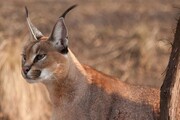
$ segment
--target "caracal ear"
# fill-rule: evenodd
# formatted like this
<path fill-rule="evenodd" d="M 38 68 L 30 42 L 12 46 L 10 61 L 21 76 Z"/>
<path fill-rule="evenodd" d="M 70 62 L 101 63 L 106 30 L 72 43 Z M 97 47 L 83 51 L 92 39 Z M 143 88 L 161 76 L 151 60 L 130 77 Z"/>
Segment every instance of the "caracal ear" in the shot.
<path fill-rule="evenodd" d="M 62 16 L 61 18 L 59 18 L 54 27 L 50 37 L 49 40 L 56 49 L 61 53 L 66 54 L 68 51 L 68 32 L 65 24 L 64 19 Z"/>
<path fill-rule="evenodd" d="M 31 40 L 39 40 L 39 38 L 43 37 L 43 34 L 34 26 L 29 18 L 29 15 L 27 7 L 25 6 L 26 15 L 26 19 L 28 26 L 31 37 Z"/>

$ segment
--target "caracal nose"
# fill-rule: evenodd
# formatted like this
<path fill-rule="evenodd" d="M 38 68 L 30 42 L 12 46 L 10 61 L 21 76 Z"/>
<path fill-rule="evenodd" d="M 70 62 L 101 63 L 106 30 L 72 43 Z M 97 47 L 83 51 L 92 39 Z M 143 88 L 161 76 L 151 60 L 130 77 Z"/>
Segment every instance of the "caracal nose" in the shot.
<path fill-rule="evenodd" d="M 26 75 L 30 69 L 30 66 L 25 66 L 23 67 L 23 71 Z"/>

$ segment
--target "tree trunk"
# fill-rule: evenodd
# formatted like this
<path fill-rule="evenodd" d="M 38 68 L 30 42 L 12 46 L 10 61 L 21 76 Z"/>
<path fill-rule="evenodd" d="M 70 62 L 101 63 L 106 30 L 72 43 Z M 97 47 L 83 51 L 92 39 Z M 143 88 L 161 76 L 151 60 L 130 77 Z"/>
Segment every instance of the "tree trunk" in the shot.
<path fill-rule="evenodd" d="M 180 61 L 179 63 L 180 57 L 180 19 L 179 17 L 178 21 L 175 34 L 174 37 L 174 41 L 172 45 L 172 50 L 169 61 L 167 68 L 167 69 L 164 81 L 162 87 L 161 85 L 160 102 L 160 120 L 178 120 L 178 114 L 177 110 L 179 106 L 178 101 L 179 103 L 180 79 Z"/>

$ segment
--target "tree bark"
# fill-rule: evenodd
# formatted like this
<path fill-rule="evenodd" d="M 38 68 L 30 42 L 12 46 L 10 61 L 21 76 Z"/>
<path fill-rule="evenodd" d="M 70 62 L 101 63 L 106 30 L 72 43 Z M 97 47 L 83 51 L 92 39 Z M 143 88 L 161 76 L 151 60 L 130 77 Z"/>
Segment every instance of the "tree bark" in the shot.
<path fill-rule="evenodd" d="M 177 110 L 179 106 L 179 102 L 180 86 L 180 61 L 179 63 L 180 57 L 180 17 L 179 17 L 177 25 L 176 30 L 174 37 L 174 41 L 172 45 L 172 50 L 170 56 L 169 62 L 168 64 L 166 73 L 164 81 L 161 87 L 160 100 L 160 120 L 178 120 L 178 114 Z"/>

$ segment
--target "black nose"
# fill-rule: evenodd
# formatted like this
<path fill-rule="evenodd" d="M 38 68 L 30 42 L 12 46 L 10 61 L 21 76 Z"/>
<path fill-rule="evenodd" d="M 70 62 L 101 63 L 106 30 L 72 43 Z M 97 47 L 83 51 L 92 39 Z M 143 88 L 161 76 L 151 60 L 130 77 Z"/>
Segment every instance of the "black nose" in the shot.
<path fill-rule="evenodd" d="M 30 69 L 30 66 L 25 66 L 23 67 L 23 71 L 26 75 Z"/>

